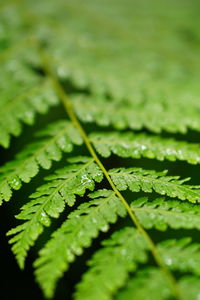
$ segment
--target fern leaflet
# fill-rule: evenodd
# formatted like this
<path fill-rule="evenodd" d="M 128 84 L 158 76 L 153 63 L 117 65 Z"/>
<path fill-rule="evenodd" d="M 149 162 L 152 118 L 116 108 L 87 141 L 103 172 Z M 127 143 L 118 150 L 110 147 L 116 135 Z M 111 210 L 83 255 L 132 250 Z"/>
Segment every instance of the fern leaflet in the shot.
<path fill-rule="evenodd" d="M 124 190 L 129 189 L 134 192 L 137 192 L 141 190 L 147 193 L 151 193 L 153 190 L 157 193 L 163 195 L 167 195 L 171 197 L 177 197 L 182 200 L 188 200 L 191 202 L 200 202 L 199 186 L 186 185 L 184 182 L 189 180 L 188 178 L 180 180 L 178 176 L 166 176 L 166 171 L 161 172 L 157 172 L 153 170 L 144 170 L 140 168 L 121 168 L 117 169 L 112 169 L 109 173 L 112 179 L 119 190 Z"/>
<path fill-rule="evenodd" d="M 200 246 L 199 244 L 191 243 L 191 238 L 183 238 L 185 239 L 175 240 L 167 240 L 159 244 L 158 249 L 162 256 L 166 264 L 167 265 L 173 270 L 178 270 L 179 272 L 186 273 L 192 273 L 195 275 L 200 276 Z"/>
<path fill-rule="evenodd" d="M 165 278 L 160 270 L 159 270 L 155 268 L 149 268 L 142 270 L 137 273 L 135 277 L 134 274 L 129 280 L 127 284 L 124 289 L 123 289 L 117 294 L 116 299 L 117 300 L 124 300 L 131 299 L 144 300 L 142 299 L 150 300 L 154 299 L 155 300 L 159 300 L 161 299 L 166 300 L 170 298 L 171 296 L 170 288 L 166 282 Z"/>
<path fill-rule="evenodd" d="M 60 121 L 47 127 L 47 129 L 42 131 L 38 134 L 40 140 L 30 145 L 19 153 L 16 156 L 14 160 L 7 163 L 0 168 L 0 201 L 4 200 L 7 201 L 11 198 L 13 189 L 16 190 L 20 189 L 22 182 L 30 182 L 31 178 L 37 175 L 39 171 L 39 167 L 46 169 L 50 169 L 52 161 L 59 161 L 62 156 L 62 152 L 71 152 L 73 149 L 73 144 L 78 145 L 82 144 L 82 140 L 79 133 L 70 122 L 66 121 Z"/>
<path fill-rule="evenodd" d="M 117 295 L 115 300 L 124 300 L 131 299 L 144 300 L 142 299 L 153 300 L 151 299 L 158 300 L 162 299 L 164 300 L 171 299 L 172 297 L 170 289 L 162 273 L 159 269 L 153 268 L 147 268 L 136 273 L 136 276 L 132 276 L 129 280 L 127 284 Z M 179 281 L 179 286 L 182 292 L 183 298 L 185 300 L 189 299 L 196 300 L 196 295 L 198 294 L 199 286 L 199 282 L 200 284 L 199 278 L 192 276 L 183 276 Z"/>
<path fill-rule="evenodd" d="M 136 200 L 132 202 L 131 206 L 138 219 L 143 226 L 148 229 L 152 228 L 156 228 L 158 230 L 165 231 L 169 225 L 169 227 L 175 229 L 183 228 L 188 229 L 194 229 L 192 228 L 199 229 L 200 227 L 200 208 L 198 204 L 193 204 L 186 202 L 181 202 L 177 200 L 167 199 L 161 198 L 157 198 L 152 201 L 150 201 L 147 197 L 143 197 Z"/>
<path fill-rule="evenodd" d="M 119 101 L 107 99 L 102 96 L 98 97 L 96 102 L 92 96 L 89 97 L 84 95 L 74 95 L 73 100 L 74 110 L 81 121 L 89 123 L 95 122 L 100 126 L 106 127 L 110 125 L 119 130 L 126 129 L 140 130 L 145 128 L 154 133 L 160 133 L 162 130 L 170 133 L 177 133 L 175 132 L 186 133 L 190 129 L 200 131 L 200 123 L 197 107 L 192 107 L 187 104 L 179 104 L 176 109 L 173 103 L 162 103 L 162 101 L 158 102 L 154 99 L 154 106 L 150 100 L 145 103 L 142 98 L 140 103 L 132 101 Z"/>
<path fill-rule="evenodd" d="M 32 125 L 34 122 L 36 113 L 44 114 L 48 112 L 48 109 L 52 106 L 58 105 L 58 99 L 55 94 L 48 81 L 44 84 L 39 84 L 30 88 L 30 89 L 19 95 L 15 99 L 10 98 L 6 90 L 5 92 L 4 101 L 1 101 L 0 108 L 0 124 L 1 128 L 0 135 L 0 144 L 6 148 L 8 148 L 10 144 L 10 135 L 19 136 L 22 131 L 22 122 L 26 124 Z M 12 97 L 13 95 L 13 89 L 12 91 Z M 18 90 L 20 88 L 17 86 Z"/>
<path fill-rule="evenodd" d="M 198 144 L 193 144 L 181 141 L 177 141 L 172 139 L 162 138 L 156 136 L 152 136 L 145 134 L 121 133 L 112 132 L 114 133 L 94 133 L 89 137 L 98 153 L 104 157 L 109 157 L 112 153 L 117 155 L 121 157 L 125 157 L 139 158 L 144 157 L 152 159 L 156 159 L 162 161 L 165 159 L 172 161 L 178 160 L 185 161 L 192 164 L 198 164 L 200 161 L 200 149 Z"/>
<path fill-rule="evenodd" d="M 147 253 L 148 246 L 146 242 L 139 232 L 133 228 L 127 227 L 113 234 L 111 238 L 102 243 L 103 247 L 98 251 L 95 254 L 88 263 L 89 270 L 84 275 L 81 282 L 77 285 L 77 291 L 75 295 L 75 300 L 85 299 L 92 300 L 99 299 L 106 300 L 111 299 L 118 289 L 123 286 L 127 279 L 130 272 L 136 271 L 138 263 L 145 263 L 147 260 Z"/>
<path fill-rule="evenodd" d="M 57 231 L 53 233 L 52 237 L 40 252 L 40 257 L 35 261 L 36 273 L 36 278 L 40 285 L 46 297 L 51 298 L 53 295 L 55 287 L 57 281 L 68 268 L 70 263 L 74 261 L 76 256 L 82 254 L 83 248 L 91 246 L 92 239 L 97 237 L 100 230 L 101 231 L 106 232 L 109 228 L 108 224 L 116 222 L 118 216 L 124 217 L 127 213 L 119 200 L 112 191 L 104 190 L 100 190 L 89 196 L 94 199 L 82 204 L 74 211 L 69 215 L 67 219 Z"/>
<path fill-rule="evenodd" d="M 50 217 L 57 218 L 64 209 L 66 204 L 70 206 L 74 205 L 77 195 L 83 196 L 87 189 L 92 190 L 94 189 L 95 181 L 99 183 L 102 179 L 102 174 L 101 172 L 92 159 L 85 157 L 76 158 L 70 159 L 71 165 L 56 171 L 55 175 L 48 176 L 46 179 L 48 183 L 39 187 L 35 193 L 30 196 L 32 200 L 23 206 L 21 213 L 16 217 L 19 219 L 24 221 L 24 223 L 9 231 L 7 235 L 15 235 L 9 242 L 13 244 L 12 249 L 21 268 L 23 268 L 25 259 L 28 251 L 38 237 L 43 231 L 44 226 L 50 226 Z"/>

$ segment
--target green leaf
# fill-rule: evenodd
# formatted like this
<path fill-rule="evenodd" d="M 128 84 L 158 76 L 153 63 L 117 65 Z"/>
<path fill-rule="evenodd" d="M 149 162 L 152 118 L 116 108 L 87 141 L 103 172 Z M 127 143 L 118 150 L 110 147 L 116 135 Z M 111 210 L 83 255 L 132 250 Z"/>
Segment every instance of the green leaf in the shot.
<path fill-rule="evenodd" d="M 186 103 L 180 103 L 176 106 L 169 101 L 157 100 L 156 98 L 150 99 L 142 99 L 142 91 L 140 91 L 140 100 L 134 101 L 130 98 L 126 101 L 116 101 L 116 99 L 107 99 L 103 96 L 76 95 L 72 97 L 75 112 L 80 120 L 87 123 L 95 123 L 101 126 L 106 127 L 111 126 L 118 130 L 129 129 L 137 130 L 146 129 L 154 133 L 159 133 L 163 131 L 166 131 L 170 133 L 186 133 L 190 129 L 200 131 L 200 124 L 198 111 L 200 107 L 193 106 Z"/>
<path fill-rule="evenodd" d="M 82 196 L 86 193 L 86 189 L 93 190 L 95 186 L 95 181 L 99 183 L 102 179 L 102 173 L 92 159 L 85 157 L 77 157 L 70 160 L 71 164 L 64 168 L 57 170 L 55 174 L 44 178 L 49 182 L 39 187 L 35 193 L 30 196 L 30 201 L 21 208 L 21 213 L 16 217 L 19 219 L 24 221 L 24 223 L 12 229 L 8 233 L 8 235 L 15 235 L 9 242 L 14 245 L 12 246 L 12 250 L 15 255 L 20 267 L 23 268 L 25 259 L 28 251 L 31 246 L 33 246 L 37 238 L 43 231 L 45 226 L 49 226 L 51 222 L 50 218 L 58 218 L 60 214 L 64 209 L 66 204 L 70 206 L 74 205 L 76 199 L 76 195 Z"/>
<path fill-rule="evenodd" d="M 116 295 L 116 300 L 121 300 L 134 299 L 141 300 L 145 299 L 150 300 L 154 299 L 155 300 L 159 300 L 172 299 L 173 297 L 171 293 L 170 288 L 163 274 L 159 269 L 153 268 L 147 268 L 140 271 L 130 278 L 126 286 Z M 182 299 L 186 300 L 190 299 L 195 300 L 197 299 L 196 295 L 198 295 L 199 291 L 199 286 L 200 282 L 199 278 L 192 276 L 184 276 L 179 280 L 178 284 L 181 294 Z"/>
<path fill-rule="evenodd" d="M 36 273 L 36 280 L 40 285 L 46 297 L 52 298 L 54 293 L 56 284 L 58 280 L 69 267 L 69 264 L 73 262 L 75 258 L 83 253 L 83 249 L 89 247 L 91 244 L 93 239 L 97 237 L 100 231 L 107 232 L 109 228 L 109 223 L 116 223 L 118 216 L 124 217 L 127 214 L 119 199 L 115 196 L 113 192 L 108 190 L 99 190 L 90 196 L 94 199 L 80 205 L 80 206 L 69 215 L 67 219 L 58 230 L 54 232 L 51 238 L 40 252 L 39 258 L 35 261 Z"/>
<path fill-rule="evenodd" d="M 163 195 L 167 195 L 171 197 L 176 197 L 182 200 L 188 200 L 191 202 L 200 202 L 200 197 L 199 186 L 187 185 L 183 182 L 190 180 L 187 178 L 181 180 L 179 176 L 166 176 L 166 171 L 161 172 L 157 172 L 153 170 L 145 170 L 141 168 L 119 168 L 117 169 L 113 169 L 109 171 L 111 177 L 118 189 L 121 191 L 129 189 L 133 192 L 138 192 L 141 190 L 147 193 L 151 193 L 154 191 L 159 194 Z"/>
<path fill-rule="evenodd" d="M 199 144 L 194 144 L 169 138 L 162 138 L 158 136 L 153 136 L 145 134 L 134 134 L 130 132 L 126 133 L 120 133 L 114 132 L 108 133 L 94 133 L 90 135 L 90 139 L 95 147 L 97 152 L 104 157 L 109 157 L 112 153 L 121 157 L 127 158 L 125 157 L 139 158 L 144 157 L 152 159 L 156 159 L 162 161 L 166 159 L 170 161 L 174 161 L 178 160 L 185 161 L 192 164 L 198 164 L 200 161 L 200 149 Z"/>
<path fill-rule="evenodd" d="M 192 242 L 191 238 L 185 238 L 178 240 L 172 239 L 174 240 L 167 240 L 159 244 L 158 249 L 162 256 L 163 260 L 168 267 L 173 270 L 178 270 L 179 272 L 188 273 L 192 273 L 195 275 L 200 276 L 200 245 Z"/>
<path fill-rule="evenodd" d="M 23 123 L 31 125 L 35 122 L 36 113 L 44 114 L 48 112 L 49 108 L 53 106 L 58 105 L 58 99 L 56 95 L 49 82 L 45 82 L 45 83 L 31 87 L 27 90 L 13 98 L 14 91 L 12 88 L 12 96 L 8 95 L 6 90 L 3 100 L 0 105 L 0 125 L 1 129 L 0 134 L 0 145 L 6 148 L 8 148 L 10 144 L 11 135 L 15 136 L 19 136 L 22 131 L 22 125 Z M 18 85 L 16 88 L 16 94 L 20 88 Z"/>
<path fill-rule="evenodd" d="M 199 277 L 187 276 L 186 276 L 180 280 L 180 286 L 182 290 L 182 294 L 184 295 L 184 299 L 187 300 L 187 299 L 196 300 L 198 299 L 199 291 L 200 281 Z"/>
<path fill-rule="evenodd" d="M 148 260 L 147 253 L 148 245 L 140 233 L 132 227 L 126 227 L 112 235 L 110 239 L 103 241 L 101 249 L 95 252 L 94 256 L 87 262 L 88 270 L 84 274 L 80 283 L 78 284 L 74 299 L 78 300 L 85 299 L 91 300 L 100 299 L 104 300 L 113 299 L 112 295 L 114 295 L 118 289 L 122 287 L 126 281 L 130 272 L 136 271 L 139 263 L 144 263 Z"/>
<path fill-rule="evenodd" d="M 194 204 L 187 202 L 181 202 L 177 200 L 168 199 L 162 198 L 157 198 L 152 201 L 148 200 L 147 196 L 136 200 L 132 202 L 131 207 L 136 215 L 139 221 L 146 229 L 155 228 L 158 230 L 165 231 L 169 227 L 175 229 L 185 228 L 183 229 L 200 229 L 200 207 L 198 204 Z"/>
<path fill-rule="evenodd" d="M 129 280 L 126 286 L 117 294 L 116 299 L 117 300 L 137 299 L 138 300 L 153 300 L 151 299 L 157 300 L 161 300 L 170 299 L 171 295 L 170 287 L 168 285 L 165 278 L 160 270 L 155 268 L 147 268 L 145 269 L 140 271 L 133 275 Z"/>
<path fill-rule="evenodd" d="M 80 134 L 70 122 L 61 120 L 57 122 L 48 126 L 46 130 L 41 131 L 37 136 L 40 137 L 39 141 L 33 143 L 18 153 L 13 161 L 10 161 L 0 168 L 0 200 L 2 203 L 2 200 L 9 201 L 12 196 L 12 190 L 17 190 L 21 188 L 23 182 L 27 183 L 34 177 L 38 174 L 40 167 L 46 169 L 50 169 L 53 161 L 57 161 L 61 160 L 62 156 L 62 152 L 71 152 L 74 145 L 81 145 L 82 141 Z"/>

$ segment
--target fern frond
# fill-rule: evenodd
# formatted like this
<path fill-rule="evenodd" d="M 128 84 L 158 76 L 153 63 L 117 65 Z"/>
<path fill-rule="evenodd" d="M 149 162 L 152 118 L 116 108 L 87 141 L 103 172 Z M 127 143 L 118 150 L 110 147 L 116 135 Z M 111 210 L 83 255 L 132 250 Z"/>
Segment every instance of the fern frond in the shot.
<path fill-rule="evenodd" d="M 188 178 L 180 180 L 178 176 L 166 176 L 166 171 L 161 172 L 157 172 L 153 170 L 146 170 L 139 168 L 119 168 L 117 169 L 113 169 L 109 171 L 109 173 L 113 181 L 119 190 L 121 191 L 129 189 L 134 192 L 138 192 L 141 190 L 147 193 L 150 193 L 154 191 L 159 194 L 163 195 L 167 195 L 171 197 L 177 197 L 182 200 L 188 200 L 191 202 L 200 202 L 199 186 L 187 185 L 183 183 L 189 180 Z"/>
<path fill-rule="evenodd" d="M 97 251 L 92 258 L 87 264 L 89 268 L 83 276 L 82 281 L 78 284 L 74 299 L 78 300 L 85 299 L 92 300 L 99 299 L 106 300 L 111 299 L 118 289 L 123 286 L 127 279 L 130 272 L 136 271 L 138 263 L 144 263 L 148 260 L 147 253 L 148 245 L 140 233 L 132 227 L 126 227 L 117 232 L 114 233 L 111 238 L 102 243 L 103 248 Z"/>
<path fill-rule="evenodd" d="M 200 205 L 194 204 L 187 202 L 181 202 L 177 200 L 167 199 L 161 198 L 157 198 L 152 201 L 148 201 L 148 197 L 144 197 L 136 200 L 132 202 L 131 207 L 136 215 L 139 221 L 144 227 L 148 229 L 153 228 L 164 231 L 166 230 L 168 226 L 174 229 L 184 228 L 187 229 L 200 229 Z"/>
<path fill-rule="evenodd" d="M 58 105 L 59 101 L 49 82 L 44 83 L 36 85 L 18 95 L 13 98 L 14 91 L 12 88 L 12 99 L 5 90 L 4 94 L 5 94 L 3 99 L 1 99 L 0 106 L 0 124 L 1 128 L 0 135 L 0 144 L 7 149 L 10 144 L 11 135 L 19 136 L 22 131 L 22 123 L 33 125 L 36 113 L 42 114 L 47 113 L 50 107 L 53 106 Z M 16 93 L 15 95 L 19 93 L 20 87 L 17 86 Z M 10 88 L 10 83 L 8 80 L 9 84 L 9 90 Z M 11 86 L 14 88 L 14 85 Z"/>
<path fill-rule="evenodd" d="M 78 157 L 69 159 L 70 165 L 62 169 L 56 171 L 55 175 L 48 176 L 46 179 L 48 183 L 39 187 L 35 193 L 30 196 L 32 200 L 26 204 L 21 209 L 21 213 L 16 217 L 19 219 L 24 221 L 24 223 L 9 231 L 7 235 L 15 235 L 9 242 L 13 244 L 12 249 L 21 268 L 24 268 L 24 263 L 28 250 L 34 243 L 40 234 L 43 232 L 44 226 L 49 226 L 51 222 L 49 217 L 57 218 L 64 209 L 66 204 L 70 206 L 74 205 L 77 195 L 84 196 L 86 189 L 93 190 L 95 186 L 95 181 L 100 182 L 103 176 L 100 170 L 91 158 L 83 157 Z"/>
<path fill-rule="evenodd" d="M 23 195 L 23 189 L 20 194 L 14 192 L 44 169 L 47 174 L 45 184 L 38 183 L 38 178 L 27 188 L 36 190 L 18 214 L 19 225 L 8 232 L 12 249 L 21 268 L 29 251 L 40 235 L 41 249 L 34 265 L 36 278 L 45 296 L 49 298 L 53 297 L 57 282 L 74 261 L 88 247 L 87 252 L 81 259 L 81 265 L 91 253 L 87 271 L 73 269 L 73 275 L 69 283 L 73 287 L 77 283 L 76 300 L 94 300 L 168 300 L 198 300 L 200 287 L 200 246 L 196 241 L 200 223 L 200 186 L 194 186 L 181 177 L 189 171 L 193 182 L 198 179 L 200 152 L 198 141 L 200 130 L 200 103 L 199 99 L 200 65 L 199 55 L 200 37 L 199 0 L 170 0 L 166 1 L 158 0 L 98 0 L 16 1 L 10 0 L 0 5 L 0 147 L 9 148 L 13 136 L 18 137 L 26 125 L 36 124 L 31 131 L 36 137 L 29 146 L 23 135 L 16 143 L 25 147 L 10 161 L 2 160 L 0 170 L 0 203 L 18 195 Z M 154 159 L 159 160 L 156 164 L 161 171 L 165 165 L 181 176 L 169 176 L 166 171 L 162 172 L 148 170 L 148 161 L 143 159 L 144 168 L 119 168 L 127 165 L 126 157 Z M 54 113 L 51 109 L 57 105 L 59 109 L 53 117 L 58 122 L 39 133 L 36 115 L 46 114 L 41 124 L 48 123 Z M 119 192 L 130 190 L 141 194 L 156 193 L 169 196 L 165 198 L 138 198 L 137 193 Z M 76 148 L 68 164 L 65 159 L 61 160 L 63 152 L 70 153 Z M 51 176 L 53 161 L 60 161 L 60 168 Z M 98 249 L 91 243 L 98 237 Z M 87 151 L 91 157 L 77 156 Z M 52 226 L 47 230 L 54 217 L 56 228 Z M 77 284 L 79 274 L 83 273 L 82 281 Z M 59 121 L 64 113 L 68 121 Z M 99 232 L 107 232 L 105 241 L 101 242 L 105 235 Z M 166 161 L 183 161 L 173 164 Z M 14 143 L 10 153 L 15 153 Z M 137 228 L 129 228 L 129 222 Z M 185 170 L 177 169 L 178 164 Z M 188 167 L 187 163 L 197 165 Z M 117 223 L 120 217 L 125 218 Z M 3 155 L 7 153 L 1 148 Z M 100 160 L 100 156 L 108 158 Z M 49 232 L 55 230 L 50 237 Z M 104 190 L 110 187 L 114 190 Z M 12 210 L 16 208 L 13 202 Z"/>
<path fill-rule="evenodd" d="M 174 161 L 178 160 L 185 161 L 192 164 L 198 164 L 200 161 L 200 148 L 198 144 L 194 144 L 182 141 L 178 141 L 170 138 L 163 138 L 156 136 L 152 136 L 145 134 L 121 133 L 114 132 L 108 133 L 91 133 L 90 138 L 97 152 L 104 157 L 109 157 L 112 153 L 117 155 L 121 157 L 126 157 L 139 158 L 144 157 L 152 159 L 156 159 L 162 161 L 166 159 L 170 161 Z"/>
<path fill-rule="evenodd" d="M 53 233 L 52 237 L 40 252 L 40 257 L 35 261 L 36 273 L 36 278 L 44 293 L 48 298 L 52 298 L 55 288 L 56 282 L 69 267 L 69 264 L 74 261 L 76 256 L 83 254 L 83 248 L 88 247 L 91 245 L 92 240 L 98 236 L 99 231 L 107 232 L 109 228 L 109 223 L 115 223 L 118 216 L 124 217 L 127 214 L 119 199 L 115 196 L 113 192 L 108 190 L 99 190 L 90 195 L 93 199 L 80 205 L 77 210 L 73 211 L 68 217 L 68 218 L 57 231 Z"/>
<path fill-rule="evenodd" d="M 140 130 L 145 128 L 154 133 L 159 133 L 164 130 L 164 131 L 172 133 L 186 133 L 188 129 L 191 129 L 200 131 L 200 122 L 196 106 L 192 108 L 186 105 L 174 107 L 174 104 L 169 102 L 155 101 L 154 100 L 145 102 L 141 99 L 140 104 L 136 101 L 118 101 L 104 98 L 103 96 L 94 99 L 94 96 L 78 95 L 72 97 L 74 109 L 78 117 L 81 121 L 90 123 L 93 122 L 101 126 L 109 126 L 111 125 L 118 130 L 127 129 Z"/>
<path fill-rule="evenodd" d="M 40 140 L 31 144 L 19 153 L 18 153 L 13 161 L 10 161 L 0 168 L 0 202 L 4 201 L 2 200 L 9 201 L 12 196 L 12 190 L 17 190 L 21 188 L 22 182 L 29 183 L 31 179 L 38 174 L 40 166 L 41 168 L 48 169 L 51 167 L 52 161 L 59 161 L 62 157 L 62 152 L 71 152 L 73 149 L 73 145 L 79 145 L 82 143 L 82 139 L 79 133 L 71 123 L 67 121 L 60 121 L 50 125 L 44 130 L 37 134 L 39 139 Z"/>

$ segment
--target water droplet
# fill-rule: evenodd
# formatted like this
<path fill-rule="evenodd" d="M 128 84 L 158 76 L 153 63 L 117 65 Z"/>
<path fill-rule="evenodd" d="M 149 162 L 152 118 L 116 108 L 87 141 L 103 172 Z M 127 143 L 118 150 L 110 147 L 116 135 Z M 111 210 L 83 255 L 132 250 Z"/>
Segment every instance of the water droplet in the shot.
<path fill-rule="evenodd" d="M 167 257 L 166 259 L 165 257 L 165 262 L 168 266 L 172 265 L 172 261 L 173 262 L 171 258 Z"/>
<path fill-rule="evenodd" d="M 128 255 L 127 254 L 127 250 L 123 248 L 121 251 L 121 255 L 124 256 Z"/>
<path fill-rule="evenodd" d="M 91 179 L 86 176 L 88 175 L 83 175 L 81 178 L 81 183 L 84 184 L 92 182 L 92 180 Z"/>
<path fill-rule="evenodd" d="M 107 224 L 101 227 L 101 231 L 105 232 L 108 231 L 109 227 Z"/>
<path fill-rule="evenodd" d="M 68 259 L 69 262 L 73 262 L 74 261 L 74 257 L 75 257 L 73 253 L 72 253 L 70 249 L 67 249 L 66 251 L 66 255 Z"/>
<path fill-rule="evenodd" d="M 21 183 L 20 179 L 19 179 L 16 177 L 12 179 L 9 183 L 12 188 L 16 190 L 17 190 L 21 187 Z"/>
<path fill-rule="evenodd" d="M 147 148 L 147 146 L 143 145 L 141 145 L 141 150 L 146 150 Z"/>
<path fill-rule="evenodd" d="M 84 232 L 83 231 L 79 231 L 78 236 L 80 237 L 84 235 Z"/>
<path fill-rule="evenodd" d="M 130 149 L 131 147 L 131 146 L 125 143 L 122 143 L 122 146 L 127 149 Z"/>
<path fill-rule="evenodd" d="M 97 222 L 96 218 L 92 218 L 92 222 L 96 224 Z"/>
<path fill-rule="evenodd" d="M 47 214 L 43 211 L 42 210 L 41 215 L 40 222 L 45 226 L 49 226 L 50 224 L 50 219 Z"/>
<path fill-rule="evenodd" d="M 73 252 L 77 255 L 81 255 L 83 252 L 82 248 L 74 246 L 71 248 L 73 248 Z"/>

